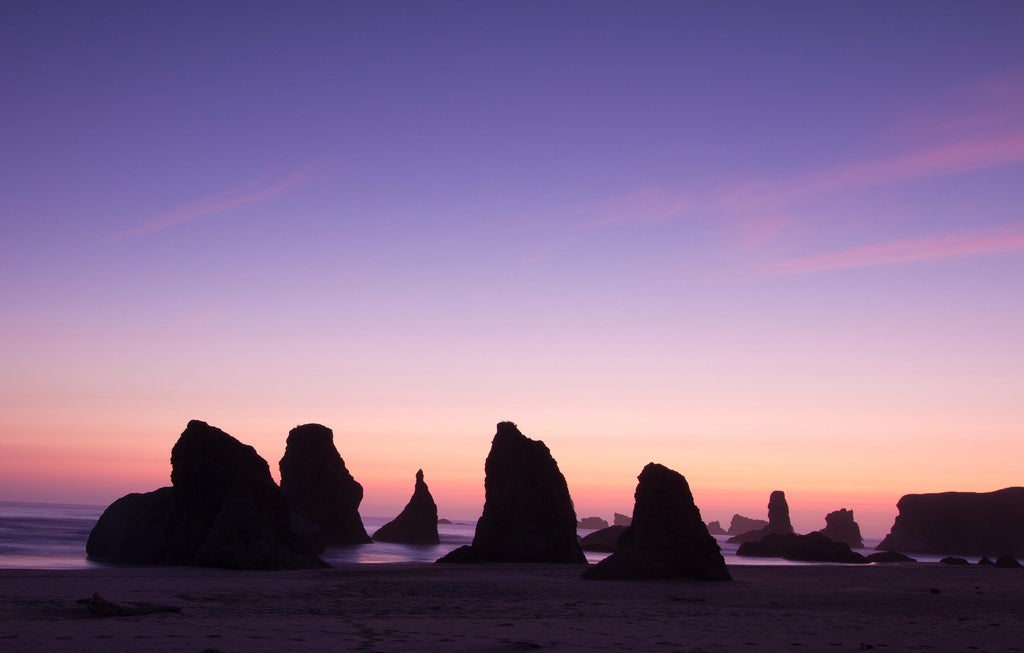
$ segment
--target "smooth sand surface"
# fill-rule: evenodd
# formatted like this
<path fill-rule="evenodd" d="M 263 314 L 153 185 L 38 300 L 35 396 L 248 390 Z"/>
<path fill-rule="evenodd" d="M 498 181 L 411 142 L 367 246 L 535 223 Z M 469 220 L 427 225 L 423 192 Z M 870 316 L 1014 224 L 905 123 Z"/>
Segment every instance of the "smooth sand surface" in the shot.
<path fill-rule="evenodd" d="M 730 567 L 735 580 L 729 583 L 584 581 L 581 566 L 537 565 L 360 565 L 326 570 L 287 572 L 239 572 L 193 568 L 103 568 L 69 571 L 39 570 L 0 570 L 0 651 L 320 651 L 475 651 L 554 650 L 599 651 L 766 651 L 937 650 L 1024 651 L 1024 574 L 1022 570 L 918 564 L 902 566 Z M 98 617 L 77 601 L 96 592 L 111 601 L 169 604 L 182 610 L 136 616 Z"/>

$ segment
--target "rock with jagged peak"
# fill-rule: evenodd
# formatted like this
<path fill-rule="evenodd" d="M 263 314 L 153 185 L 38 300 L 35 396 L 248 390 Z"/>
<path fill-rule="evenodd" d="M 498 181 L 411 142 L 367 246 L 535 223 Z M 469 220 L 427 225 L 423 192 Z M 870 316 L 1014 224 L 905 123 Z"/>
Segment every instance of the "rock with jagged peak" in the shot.
<path fill-rule="evenodd" d="M 372 535 L 375 541 L 426 545 L 439 543 L 437 507 L 424 480 L 423 471 L 417 470 L 413 495 L 406 506 L 397 517 L 380 528 Z"/>

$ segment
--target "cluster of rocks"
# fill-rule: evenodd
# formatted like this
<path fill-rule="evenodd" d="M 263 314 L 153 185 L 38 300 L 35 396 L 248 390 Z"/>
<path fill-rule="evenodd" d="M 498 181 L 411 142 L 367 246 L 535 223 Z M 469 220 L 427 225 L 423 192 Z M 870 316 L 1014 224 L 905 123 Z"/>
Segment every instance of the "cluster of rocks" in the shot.
<path fill-rule="evenodd" d="M 997 568 L 1003 568 L 1018 569 L 1023 568 L 1021 564 L 1015 557 L 1008 555 L 1001 555 L 994 561 L 987 556 L 982 556 L 976 564 L 979 566 L 991 566 Z M 940 564 L 956 566 L 969 566 L 971 563 L 963 557 L 955 556 L 947 556 L 940 560 Z"/>
<path fill-rule="evenodd" d="M 784 492 L 770 493 L 767 522 L 734 515 L 728 532 L 718 522 L 704 523 L 684 476 L 655 462 L 645 466 L 638 478 L 632 517 L 615 513 L 613 525 L 595 516 L 578 521 L 565 478 L 544 442 L 525 437 L 511 421 L 499 423 L 485 463 L 485 503 L 472 542 L 437 560 L 446 563 L 507 562 L 586 563 L 583 550 L 612 552 L 583 574 L 588 579 L 690 578 L 713 581 L 731 579 L 713 532 L 740 544 L 736 555 L 857 564 L 914 562 L 896 549 L 926 553 L 982 554 L 1003 551 L 994 562 L 985 555 L 977 564 L 1019 569 L 1016 557 L 1024 554 L 1024 488 L 1010 488 L 990 493 L 947 493 L 904 496 L 898 503 L 900 514 L 876 553 L 866 557 L 851 550 L 864 544 L 852 510 L 842 509 L 826 514 L 826 528 L 802 536 L 794 532 Z M 272 479 L 267 462 L 251 447 L 203 421 L 191 420 L 171 451 L 171 486 L 119 498 L 104 511 L 88 538 L 86 550 L 91 559 L 116 563 L 196 565 L 244 569 L 308 568 L 325 566 L 319 555 L 327 545 L 365 544 L 374 540 L 429 545 L 439 544 L 437 508 L 420 469 L 417 473 L 412 497 L 400 514 L 369 537 L 357 512 L 364 494 L 335 447 L 332 430 L 316 423 L 298 426 L 289 433 L 280 467 L 280 487 Z M 962 557 L 949 557 L 944 564 L 970 564 Z M 576 528 L 597 529 L 580 541 Z"/>
<path fill-rule="evenodd" d="M 794 530 L 790 520 L 789 508 L 783 491 L 777 490 L 770 494 L 768 506 L 768 522 L 763 526 L 755 530 L 742 532 L 729 538 L 728 543 L 738 543 L 758 541 L 771 534 L 785 535 L 792 534 Z"/>
<path fill-rule="evenodd" d="M 734 516 L 730 531 L 763 524 L 755 529 L 741 532 L 729 538 L 728 543 L 738 543 L 737 556 L 772 557 L 797 561 L 863 564 L 870 561 L 862 555 L 852 550 L 852 546 L 859 548 L 863 545 L 859 527 L 853 517 L 853 512 L 844 508 L 830 513 L 826 517 L 826 529 L 802 535 L 795 533 L 791 522 L 789 508 L 784 492 L 777 490 L 771 493 L 768 505 L 768 521 L 753 520 L 739 515 Z"/>
<path fill-rule="evenodd" d="M 286 497 L 271 477 L 268 465 L 252 447 L 203 422 L 192 420 L 171 451 L 171 486 L 142 494 L 130 494 L 117 500 L 104 511 L 88 538 L 86 550 L 91 559 L 118 563 L 181 564 L 248 569 L 306 568 L 324 566 L 316 554 L 323 548 L 315 537 L 302 537 L 292 526 L 292 514 Z"/>
<path fill-rule="evenodd" d="M 140 494 L 134 493 L 118 499 L 104 511 L 89 536 L 85 550 L 91 559 L 117 563 L 206 566 L 245 569 L 311 568 L 327 566 L 317 555 L 328 545 L 344 545 L 370 542 L 357 509 L 363 498 L 363 487 L 351 476 L 335 446 L 331 429 L 318 424 L 298 425 L 288 436 L 284 455 L 280 462 L 281 486 L 275 484 L 266 461 L 251 447 L 203 421 L 191 420 L 171 450 L 171 486 Z M 397 532 L 417 541 L 426 537 L 425 516 L 411 514 L 420 511 L 432 518 L 433 542 L 437 542 L 436 509 L 419 472 L 413 500 L 397 521 L 415 526 Z"/>

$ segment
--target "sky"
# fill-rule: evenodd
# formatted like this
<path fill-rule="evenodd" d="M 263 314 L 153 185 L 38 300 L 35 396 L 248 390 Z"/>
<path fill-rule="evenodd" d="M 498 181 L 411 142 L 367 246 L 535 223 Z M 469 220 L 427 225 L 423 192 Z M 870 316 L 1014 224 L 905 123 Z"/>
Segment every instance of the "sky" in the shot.
<path fill-rule="evenodd" d="M 770 491 L 785 490 L 798 532 L 823 528 L 826 512 L 849 507 L 869 537 L 887 534 L 904 493 L 987 490 L 1024 484 L 1024 38 L 1024 4 L 1011 2 L 247 2 L 62 2 L 10 0 L 0 6 L 0 500 L 100 503 L 169 484 L 169 451 L 189 419 L 201 419 L 256 447 L 276 477 L 288 430 L 309 421 L 328 425 L 350 471 L 365 488 L 362 515 L 393 517 L 410 497 L 420 467 L 444 517 L 475 519 L 483 505 L 483 464 L 498 421 L 509 420 L 548 445 L 566 478 L 579 516 L 631 513 L 637 474 L 653 460 L 685 475 L 705 519 L 727 522 L 734 513 L 764 518 Z"/>

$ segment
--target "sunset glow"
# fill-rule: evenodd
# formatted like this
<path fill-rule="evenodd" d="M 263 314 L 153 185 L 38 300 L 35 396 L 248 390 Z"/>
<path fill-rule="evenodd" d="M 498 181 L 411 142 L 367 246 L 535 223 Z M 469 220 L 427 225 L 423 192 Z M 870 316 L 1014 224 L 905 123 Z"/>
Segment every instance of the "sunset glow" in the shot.
<path fill-rule="evenodd" d="M 258 4 L 134 3 L 116 7 L 58 2 L 3 4 L 0 15 L 4 121 L 0 121 L 0 337 L 0 500 L 102 503 L 169 484 L 171 447 L 190 419 L 203 420 L 256 447 L 276 478 L 289 429 L 313 421 L 330 427 L 348 468 L 364 488 L 363 515 L 394 516 L 407 501 L 421 467 L 443 518 L 475 519 L 483 504 L 483 465 L 497 421 L 508 420 L 547 444 L 566 477 L 579 517 L 631 512 L 636 476 L 652 460 L 686 476 L 705 520 L 728 521 L 734 513 L 764 519 L 770 491 L 785 490 L 797 531 L 819 529 L 828 511 L 850 507 L 869 536 L 885 535 L 904 493 L 1024 486 L 1024 93 L 1024 4 L 672 2 L 443 2 Z"/>

